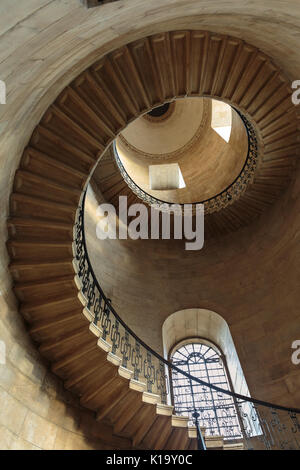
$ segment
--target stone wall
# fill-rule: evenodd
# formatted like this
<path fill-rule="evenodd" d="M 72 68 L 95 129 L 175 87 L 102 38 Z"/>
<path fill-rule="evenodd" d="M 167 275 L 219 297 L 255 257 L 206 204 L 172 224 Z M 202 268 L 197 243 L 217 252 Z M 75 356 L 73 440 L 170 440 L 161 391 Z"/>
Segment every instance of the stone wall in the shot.
<path fill-rule="evenodd" d="M 279 2 L 273 0 L 235 1 L 163 0 L 126 0 L 87 10 L 76 0 L 0 0 L 0 78 L 7 84 L 7 105 L 0 105 L 0 176 L 0 276 L 1 308 L 0 339 L 5 341 L 7 348 L 7 365 L 0 365 L 1 406 L 0 415 L 0 448 L 91 448 L 104 447 L 104 436 L 110 433 L 96 426 L 89 413 L 79 410 L 77 401 L 63 391 L 61 383 L 55 380 L 39 357 L 36 347 L 30 341 L 14 302 L 7 268 L 8 260 L 5 244 L 9 194 L 21 154 L 34 128 L 47 108 L 70 81 L 105 53 L 140 37 L 171 29 L 204 29 L 240 37 L 263 50 L 293 79 L 300 78 L 300 56 L 299 43 L 300 10 L 298 0 Z M 159 350 L 161 342 L 160 327 L 165 316 L 181 308 L 200 306 L 214 309 L 228 319 L 250 387 L 262 398 L 278 400 L 285 404 L 299 404 L 299 371 L 289 360 L 291 340 L 299 337 L 299 289 L 297 285 L 297 251 L 299 247 L 296 222 L 299 209 L 295 204 L 300 185 L 291 188 L 274 211 L 250 229 L 237 235 L 238 245 L 232 239 L 213 244 L 202 258 L 162 245 L 165 255 L 164 261 L 156 250 L 139 262 L 133 254 L 138 247 L 121 247 L 115 254 L 116 268 L 111 269 L 104 265 L 101 277 L 108 291 L 120 286 L 120 297 L 115 299 L 118 308 L 137 329 L 143 317 L 146 330 Z M 180 282 L 186 279 L 193 280 L 187 289 L 168 291 L 169 281 L 175 275 Z M 134 282 L 128 283 L 128 265 L 143 281 L 143 296 Z M 169 267 L 166 273 L 161 272 L 166 262 Z M 124 311 L 125 302 L 134 308 Z M 111 250 L 104 256 L 109 262 Z M 114 448 L 125 443 L 115 442 Z M 179 258 L 182 269 L 176 267 Z"/>
<path fill-rule="evenodd" d="M 288 406 L 300 407 L 300 368 L 291 362 L 291 343 L 300 337 L 299 305 L 300 301 L 299 274 L 299 236 L 300 180 L 298 170 L 291 185 L 278 202 L 249 226 L 219 239 L 206 240 L 204 247 L 201 251 L 185 251 L 182 242 L 173 240 L 107 240 L 101 241 L 96 238 L 96 224 L 99 219 L 95 215 L 97 199 L 90 189 L 86 219 L 90 258 L 95 261 L 94 268 L 100 282 L 116 310 L 141 338 L 161 353 L 162 349 L 162 338 L 161 329 L 164 321 L 171 314 L 177 311 L 190 308 L 205 308 L 219 313 L 228 323 L 250 391 L 254 397 Z"/>
<path fill-rule="evenodd" d="M 81 407 L 78 399 L 64 389 L 62 381 L 53 375 L 49 369 L 48 365 L 41 357 L 35 344 L 31 341 L 15 302 L 14 296 L 10 293 L 1 291 L 0 298 L 0 340 L 5 346 L 6 354 L 5 365 L 1 354 L 0 363 L 0 450 L 19 449 L 25 450 L 44 449 L 68 450 L 91 449 L 130 449 L 131 443 L 126 439 L 119 438 L 112 435 L 112 429 L 108 426 L 97 423 L 93 413 Z"/>

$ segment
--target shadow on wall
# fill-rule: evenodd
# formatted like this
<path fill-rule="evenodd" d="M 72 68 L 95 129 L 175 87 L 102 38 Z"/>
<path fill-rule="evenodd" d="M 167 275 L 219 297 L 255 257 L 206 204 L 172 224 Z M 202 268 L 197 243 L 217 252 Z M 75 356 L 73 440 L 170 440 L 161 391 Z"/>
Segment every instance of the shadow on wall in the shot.
<path fill-rule="evenodd" d="M 243 395 L 250 396 L 249 390 L 247 384 L 227 322 L 218 314 L 213 311 L 198 308 L 179 310 L 171 315 L 163 322 L 162 331 L 164 356 L 167 360 L 175 345 L 185 340 L 194 339 L 201 339 L 210 341 L 217 346 L 225 357 L 233 387 L 233 391 Z"/>

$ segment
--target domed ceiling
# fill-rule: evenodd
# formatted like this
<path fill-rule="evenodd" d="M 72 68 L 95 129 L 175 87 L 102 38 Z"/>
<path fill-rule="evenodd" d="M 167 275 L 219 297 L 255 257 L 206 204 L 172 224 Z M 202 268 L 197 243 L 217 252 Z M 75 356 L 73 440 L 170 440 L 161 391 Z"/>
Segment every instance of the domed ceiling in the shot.
<path fill-rule="evenodd" d="M 214 197 L 229 187 L 242 171 L 247 157 L 248 147 L 248 135 L 244 124 L 238 113 L 227 104 L 206 98 L 185 98 L 172 103 L 173 110 L 170 115 L 168 111 L 157 118 L 153 117 L 149 120 L 147 114 L 129 125 L 116 140 L 116 149 L 122 165 L 129 176 L 142 190 L 160 200 L 172 203 L 192 203 L 201 202 Z M 165 189 L 160 191 L 151 189 L 149 174 L 149 166 L 167 171 L 169 167 L 160 165 L 178 163 L 185 185 L 179 189 Z M 222 125 L 222 116 L 228 112 L 230 120 L 228 142 L 216 131 L 219 120 Z"/>
<path fill-rule="evenodd" d="M 119 196 L 127 195 L 129 204 L 143 200 L 151 205 L 155 201 L 204 203 L 206 216 L 206 236 L 226 233 L 248 224 L 278 198 L 282 190 L 289 184 L 295 164 L 298 146 L 297 139 L 297 121 L 294 117 L 295 109 L 291 101 L 291 86 L 282 73 L 269 57 L 254 47 L 235 38 L 228 38 L 207 32 L 180 32 L 160 34 L 145 41 L 138 41 L 113 54 L 111 60 L 94 65 L 92 72 L 98 76 L 101 69 L 104 79 L 103 86 L 109 86 L 112 64 L 118 64 L 118 79 L 126 77 L 130 87 L 130 93 L 126 99 L 118 92 L 115 98 L 128 106 L 127 127 L 121 126 L 118 135 L 113 143 L 102 156 L 90 181 L 106 201 L 118 205 Z M 150 190 L 149 166 L 177 163 L 186 186 L 173 189 Z M 229 104 L 233 107 L 230 133 L 226 122 L 215 127 L 213 118 L 205 108 L 205 102 L 211 98 Z M 91 79 L 87 77 L 76 82 L 82 96 L 95 108 L 95 95 L 91 96 L 83 89 Z M 165 59 L 152 64 L 148 56 L 150 50 L 156 56 L 162 54 Z M 166 58 L 170 40 L 172 44 L 174 67 Z M 132 64 L 126 68 L 124 61 L 126 56 L 134 58 L 136 70 Z M 140 113 L 133 113 L 131 102 L 140 104 Z M 168 133 L 167 128 L 172 125 L 173 131 Z M 164 104 L 164 112 L 157 109 Z M 115 155 L 114 145 L 120 155 Z M 149 102 L 153 108 L 149 114 Z M 134 76 L 137 83 L 132 82 Z"/>
<path fill-rule="evenodd" d="M 127 148 L 133 152 L 137 153 L 139 157 L 145 157 L 162 159 L 164 160 L 177 157 L 187 151 L 200 136 L 208 117 L 208 106 L 203 99 L 186 98 L 167 103 L 168 107 L 167 109 L 163 106 L 155 108 L 151 112 L 146 114 L 129 125 L 120 135 L 118 141 L 126 144 Z M 150 114 L 162 109 L 163 113 L 156 116 Z"/>

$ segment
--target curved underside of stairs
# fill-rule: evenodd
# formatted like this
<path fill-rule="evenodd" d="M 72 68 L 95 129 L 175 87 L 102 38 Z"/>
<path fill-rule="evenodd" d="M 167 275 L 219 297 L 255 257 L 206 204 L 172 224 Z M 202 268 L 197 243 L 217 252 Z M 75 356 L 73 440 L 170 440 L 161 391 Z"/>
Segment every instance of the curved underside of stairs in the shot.
<path fill-rule="evenodd" d="M 178 97 L 191 96 L 206 96 L 219 97 L 241 110 L 255 127 L 259 140 L 259 163 L 253 182 L 235 203 L 210 217 L 210 230 L 220 233 L 228 226 L 236 228 L 244 225 L 276 199 L 289 180 L 297 152 L 297 120 L 288 82 L 268 57 L 258 50 L 240 40 L 200 31 L 178 31 L 158 35 L 138 41 L 111 53 L 83 73 L 63 91 L 46 113 L 34 132 L 22 158 L 16 174 L 10 209 L 8 250 L 11 258 L 10 268 L 15 284 L 14 290 L 20 302 L 20 311 L 27 323 L 30 334 L 39 345 L 40 351 L 52 364 L 53 371 L 63 379 L 66 387 L 79 395 L 83 405 L 96 412 L 97 418 L 113 425 L 115 434 L 130 436 L 135 448 L 168 449 L 191 449 L 196 447 L 195 431 L 187 429 L 187 418 L 172 416 L 172 408 L 159 403 L 159 396 L 145 392 L 145 384 L 135 381 L 131 371 L 122 367 L 120 359 L 110 352 L 111 346 L 100 338 L 102 332 L 91 323 L 85 300 L 80 293 L 73 253 L 73 228 L 77 209 L 82 191 L 95 165 L 106 149 L 127 124 L 153 107 Z"/>

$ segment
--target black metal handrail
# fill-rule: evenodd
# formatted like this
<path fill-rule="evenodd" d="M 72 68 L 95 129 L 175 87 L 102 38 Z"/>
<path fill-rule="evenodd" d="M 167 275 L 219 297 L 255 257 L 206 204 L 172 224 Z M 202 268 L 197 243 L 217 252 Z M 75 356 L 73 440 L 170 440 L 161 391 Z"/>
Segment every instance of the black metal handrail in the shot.
<path fill-rule="evenodd" d="M 292 438 L 296 432 L 300 432 L 300 425 L 298 419 L 300 409 L 286 407 L 229 391 L 208 383 L 182 370 L 163 357 L 143 341 L 122 319 L 115 310 L 101 288 L 93 269 L 88 253 L 84 227 L 85 216 L 84 211 L 86 196 L 86 191 L 84 191 L 78 210 L 74 236 L 75 257 L 77 265 L 77 273 L 81 283 L 81 291 L 86 299 L 87 307 L 93 317 L 93 323 L 101 329 L 102 338 L 111 343 L 112 353 L 121 355 L 122 365 L 132 370 L 134 379 L 139 380 L 142 376 L 146 382 L 148 391 L 160 395 L 162 403 L 167 403 L 168 387 L 168 369 L 205 388 L 213 390 L 220 396 L 232 396 L 238 416 L 242 436 L 249 439 L 258 435 L 258 430 L 266 441 L 264 442 L 265 448 L 272 448 L 273 436 L 266 440 L 265 435 L 271 435 L 270 429 L 276 428 L 276 433 L 281 428 L 286 429 L 286 418 L 292 421 Z M 286 416 L 280 422 L 278 412 L 284 412 Z M 279 448 L 284 448 L 285 440 L 280 440 Z M 225 412 L 228 405 L 219 408 Z M 198 409 L 193 409 L 193 413 L 198 413 Z M 256 430 L 252 429 L 255 422 Z M 300 440 L 297 444 L 300 450 Z M 270 415 L 268 418 L 266 409 Z"/>
<path fill-rule="evenodd" d="M 232 203 L 244 192 L 254 175 L 258 159 L 258 143 L 256 133 L 254 127 L 242 113 L 237 109 L 233 107 L 232 108 L 240 117 L 244 125 L 247 134 L 248 142 L 248 147 L 246 159 L 240 172 L 230 184 L 226 188 L 215 195 L 204 200 L 192 203 L 192 208 L 194 212 L 197 206 L 203 203 L 204 207 L 205 213 L 210 213 L 223 208 Z M 112 145 L 114 157 L 119 170 L 124 180 L 133 192 L 142 200 L 148 204 L 158 207 L 168 207 L 171 203 L 157 198 L 144 191 L 130 176 L 126 170 L 120 158 L 117 148 L 115 139 Z M 176 204 L 182 208 L 186 205 L 183 203 L 178 203 Z"/>
<path fill-rule="evenodd" d="M 93 269 L 88 255 L 84 229 L 82 230 L 83 241 L 87 262 L 95 284 L 106 306 L 117 320 L 136 341 L 160 361 L 170 368 L 201 385 L 214 389 L 214 390 L 239 399 L 245 401 L 253 402 L 252 403 L 269 407 L 275 409 L 283 410 L 300 414 L 300 409 L 287 407 L 257 399 L 225 390 L 217 386 L 207 383 L 196 377 L 194 377 L 177 367 L 154 350 L 141 339 L 135 333 L 122 319 L 115 310 L 101 288 Z M 82 222 L 84 225 L 84 206 L 86 195 L 86 190 L 82 199 L 83 211 L 81 208 Z"/>

